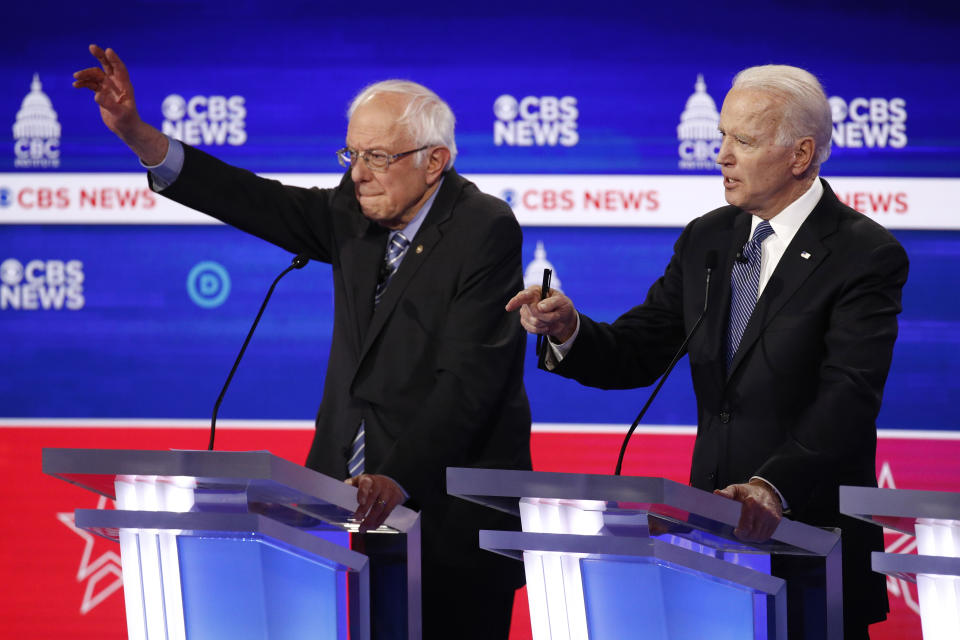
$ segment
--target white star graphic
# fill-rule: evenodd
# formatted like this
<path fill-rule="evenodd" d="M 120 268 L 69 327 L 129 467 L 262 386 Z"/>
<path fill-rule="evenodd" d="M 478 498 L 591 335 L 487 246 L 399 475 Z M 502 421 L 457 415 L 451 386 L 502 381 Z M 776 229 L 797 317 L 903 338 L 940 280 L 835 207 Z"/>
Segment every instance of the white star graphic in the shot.
<path fill-rule="evenodd" d="M 902 598 L 907 607 L 919 616 L 920 612 L 916 590 L 916 585 L 903 579 L 887 575 L 887 585 L 889 594 L 893 598 Z M 892 529 L 884 528 L 885 540 L 891 540 L 885 548 L 885 553 L 892 553 L 909 554 L 915 552 L 917 545 L 916 537 L 907 534 L 903 534 Z M 889 462 L 883 461 L 878 479 L 879 488 L 897 489 Z"/>
<path fill-rule="evenodd" d="M 80 529 L 74 525 L 74 512 L 63 512 L 55 514 L 58 519 L 84 540 L 85 544 L 76 578 L 79 583 L 86 581 L 86 585 L 80 609 L 80 614 L 85 615 L 122 587 L 122 574 L 120 557 L 116 552 L 110 551 L 104 552 L 91 563 L 95 542 L 95 536 L 86 530 Z M 109 501 L 106 497 L 100 496 L 96 509 L 104 509 Z M 97 590 L 98 585 L 112 574 L 113 578 L 104 586 Z"/>

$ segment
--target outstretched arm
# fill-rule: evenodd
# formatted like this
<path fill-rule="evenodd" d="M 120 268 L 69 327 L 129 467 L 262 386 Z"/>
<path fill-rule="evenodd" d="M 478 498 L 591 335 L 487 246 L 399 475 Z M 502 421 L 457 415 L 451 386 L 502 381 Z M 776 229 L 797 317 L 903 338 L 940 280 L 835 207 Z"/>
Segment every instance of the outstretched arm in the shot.
<path fill-rule="evenodd" d="M 89 48 L 90 52 L 100 63 L 100 67 L 87 68 L 75 73 L 73 86 L 77 88 L 87 88 L 94 92 L 94 98 L 100 109 L 101 116 L 106 126 L 113 132 L 147 165 L 156 165 L 162 162 L 167 152 L 168 140 L 161 132 L 141 119 L 136 108 L 133 89 L 126 67 L 117 54 L 110 47 L 105 50 L 92 43 Z"/>

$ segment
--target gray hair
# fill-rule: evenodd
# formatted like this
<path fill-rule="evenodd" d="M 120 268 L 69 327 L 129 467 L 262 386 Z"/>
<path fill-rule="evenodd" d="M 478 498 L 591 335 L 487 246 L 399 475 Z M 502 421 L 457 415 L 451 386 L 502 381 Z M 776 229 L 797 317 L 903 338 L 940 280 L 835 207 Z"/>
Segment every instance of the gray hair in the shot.
<path fill-rule="evenodd" d="M 782 117 L 778 127 L 777 144 L 789 146 L 800 138 L 810 136 L 815 140 L 816 152 L 811 164 L 812 171 L 817 172 L 821 163 L 827 160 L 831 151 L 832 131 L 832 118 L 830 106 L 821 84 L 814 75 L 801 68 L 785 65 L 764 65 L 747 68 L 741 71 L 733 78 L 732 89 L 751 89 L 770 92 L 782 98 L 784 103 Z"/>
<path fill-rule="evenodd" d="M 398 122 L 407 129 L 416 146 L 445 146 L 450 152 L 450 158 L 443 170 L 449 170 L 455 162 L 457 151 L 454 132 L 455 126 L 455 117 L 449 106 L 435 93 L 426 87 L 411 81 L 392 79 L 371 84 L 360 91 L 352 101 L 346 114 L 349 120 L 357 108 L 375 95 L 383 93 L 392 93 L 407 96 L 409 100 Z M 421 165 L 423 152 L 415 154 L 416 166 Z"/>

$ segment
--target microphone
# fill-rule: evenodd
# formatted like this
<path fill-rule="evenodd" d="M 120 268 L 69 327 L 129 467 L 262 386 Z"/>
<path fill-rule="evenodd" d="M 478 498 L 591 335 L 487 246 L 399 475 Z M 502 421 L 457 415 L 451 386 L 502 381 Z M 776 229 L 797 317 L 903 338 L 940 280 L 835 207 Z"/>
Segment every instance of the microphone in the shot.
<path fill-rule="evenodd" d="M 709 298 L 709 290 L 712 272 L 716 268 L 718 261 L 718 254 L 717 250 L 712 249 L 707 251 L 705 259 L 705 291 L 703 308 L 693 327 L 687 335 L 668 366 L 665 372 L 643 406 L 624 438 L 619 454 L 614 475 L 620 476 L 624 457 L 629 440 L 674 367 L 685 351 L 690 340 L 702 323 L 708 308 Z"/>
<path fill-rule="evenodd" d="M 215 432 L 217 416 L 222 401 L 255 330 L 270 298 L 279 280 L 293 269 L 301 269 L 309 262 L 309 258 L 302 254 L 300 254 L 293 258 L 291 265 L 278 275 L 271 285 L 251 327 L 221 391 L 215 403 L 212 416 L 208 449 L 211 452 L 214 448 Z"/>
<path fill-rule="evenodd" d="M 749 262 L 748 258 L 744 255 L 743 248 L 742 248 L 737 251 L 735 258 L 736 261 L 742 264 L 746 264 Z"/>

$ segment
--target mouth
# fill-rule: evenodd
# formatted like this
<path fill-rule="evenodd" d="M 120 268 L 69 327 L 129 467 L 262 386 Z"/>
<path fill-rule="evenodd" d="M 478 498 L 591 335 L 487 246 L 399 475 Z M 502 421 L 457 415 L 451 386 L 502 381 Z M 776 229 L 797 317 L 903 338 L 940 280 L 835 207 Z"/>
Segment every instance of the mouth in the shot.
<path fill-rule="evenodd" d="M 723 178 L 723 184 L 725 188 L 732 188 L 739 181 L 728 176 L 724 175 Z"/>

